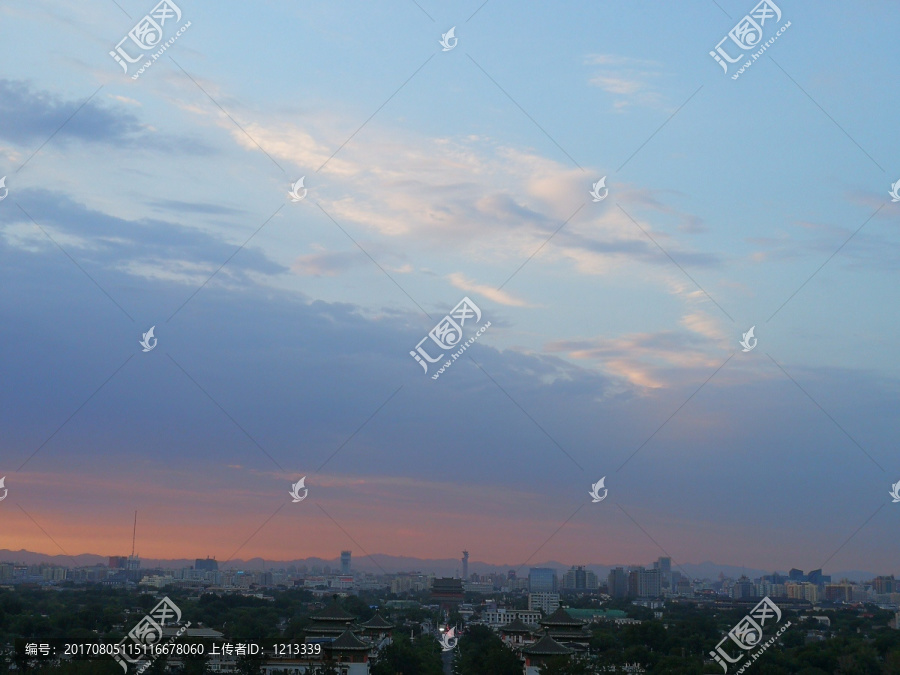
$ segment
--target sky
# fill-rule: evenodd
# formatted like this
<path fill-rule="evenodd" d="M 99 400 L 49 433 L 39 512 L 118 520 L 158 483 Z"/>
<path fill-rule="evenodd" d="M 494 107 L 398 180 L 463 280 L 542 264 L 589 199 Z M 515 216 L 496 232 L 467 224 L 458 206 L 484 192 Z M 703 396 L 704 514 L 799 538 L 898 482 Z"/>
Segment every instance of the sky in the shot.
<path fill-rule="evenodd" d="M 8 194 L 0 203 L 0 471 L 8 494 L 0 503 L 0 548 L 70 554 L 129 554 L 134 510 L 139 512 L 137 551 L 143 558 L 334 558 L 338 551 L 445 559 L 468 549 L 475 560 L 518 567 L 553 559 L 569 564 L 646 564 L 665 554 L 677 564 L 714 561 L 763 569 L 865 570 L 900 575 L 900 506 L 889 494 L 900 478 L 897 424 L 900 364 L 896 355 L 900 205 L 889 192 L 900 179 L 897 75 L 899 14 L 888 1 L 827 6 L 781 1 L 760 27 L 767 49 L 741 73 L 754 47 L 724 72 L 709 52 L 740 53 L 728 34 L 755 5 L 738 0 L 655 3 L 434 1 L 178 3 L 161 27 L 167 50 L 147 68 L 128 32 L 156 7 L 138 0 L 97 0 L 84 4 L 14 0 L 0 5 L 0 169 Z M 467 350 L 434 378 L 450 356 L 427 336 L 466 296 L 481 312 L 460 326 Z M 118 45 L 136 61 L 125 72 L 111 55 Z M 410 354 L 419 346 L 437 360 L 426 371 Z M 291 486 L 305 476 L 306 498 L 294 502 Z M 152 326 L 156 346 L 144 352 L 140 340 Z"/>

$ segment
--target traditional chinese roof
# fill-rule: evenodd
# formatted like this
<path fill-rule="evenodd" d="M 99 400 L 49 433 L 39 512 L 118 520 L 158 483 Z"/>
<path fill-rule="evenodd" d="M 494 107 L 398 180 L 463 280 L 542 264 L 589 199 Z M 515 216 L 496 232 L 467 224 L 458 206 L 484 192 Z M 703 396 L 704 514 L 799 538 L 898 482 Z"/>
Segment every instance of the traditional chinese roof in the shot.
<path fill-rule="evenodd" d="M 566 612 L 563 607 L 560 607 L 549 616 L 541 620 L 540 623 L 543 626 L 576 626 L 580 628 L 584 625 L 582 621 L 574 618 Z"/>
<path fill-rule="evenodd" d="M 516 618 L 515 620 L 503 626 L 501 626 L 499 630 L 506 633 L 531 633 L 532 629 L 527 626 L 520 618 Z"/>
<path fill-rule="evenodd" d="M 522 652 L 527 655 L 539 656 L 566 655 L 572 654 L 573 650 L 561 645 L 548 635 L 544 635 L 539 641 L 534 644 L 524 648 Z"/>
<path fill-rule="evenodd" d="M 383 618 L 378 612 L 369 620 L 360 624 L 362 628 L 370 630 L 386 630 L 394 628 L 394 625 Z"/>
<path fill-rule="evenodd" d="M 354 621 L 356 617 L 347 613 L 341 608 L 339 604 L 335 602 L 330 605 L 320 612 L 312 617 L 316 621 L 329 621 L 346 623 L 347 622 Z"/>
<path fill-rule="evenodd" d="M 364 642 L 354 635 L 351 631 L 347 630 L 338 637 L 327 646 L 330 651 L 367 651 L 372 649 L 372 645 Z"/>
<path fill-rule="evenodd" d="M 438 594 L 443 593 L 460 594 L 464 593 L 463 583 L 461 579 L 453 578 L 435 578 L 432 582 L 432 594 Z"/>
<path fill-rule="evenodd" d="M 361 630 L 359 626 L 351 622 L 323 621 L 313 621 L 305 630 L 306 635 L 311 636 L 320 636 L 335 637 L 346 631 L 357 632 Z"/>
<path fill-rule="evenodd" d="M 563 630 L 547 630 L 546 633 L 558 641 L 586 641 L 590 640 L 590 634 L 585 631 Z"/>

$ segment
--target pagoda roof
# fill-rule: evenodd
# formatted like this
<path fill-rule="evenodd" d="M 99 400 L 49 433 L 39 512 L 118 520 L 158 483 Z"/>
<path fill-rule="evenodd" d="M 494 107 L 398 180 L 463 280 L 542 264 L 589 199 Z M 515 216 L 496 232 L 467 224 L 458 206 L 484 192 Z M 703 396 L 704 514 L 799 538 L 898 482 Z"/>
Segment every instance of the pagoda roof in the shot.
<path fill-rule="evenodd" d="M 545 633 L 557 640 L 570 640 L 581 641 L 590 639 L 590 633 L 583 631 L 559 630 L 547 629 Z"/>
<path fill-rule="evenodd" d="M 529 655 L 568 655 L 573 653 L 573 650 L 560 644 L 548 635 L 544 635 L 539 641 L 534 644 L 524 648 L 522 652 Z"/>
<path fill-rule="evenodd" d="M 498 630 L 509 633 L 531 633 L 532 629 L 519 618 L 516 618 L 515 620 L 503 626 Z"/>
<path fill-rule="evenodd" d="M 360 624 L 363 629 L 389 629 L 394 628 L 394 624 L 392 624 L 381 616 L 378 612 L 369 620 Z"/>
<path fill-rule="evenodd" d="M 328 645 L 327 648 L 332 651 L 369 651 L 373 646 L 364 642 L 351 632 L 348 629 Z"/>
<path fill-rule="evenodd" d="M 543 626 L 576 626 L 580 627 L 584 625 L 583 621 L 574 618 L 566 612 L 563 607 L 559 607 L 549 616 L 541 620 L 540 623 Z"/>
<path fill-rule="evenodd" d="M 317 614 L 312 617 L 315 621 L 330 621 L 347 623 L 346 622 L 354 621 L 356 617 L 349 614 L 341 608 L 339 604 L 335 602 L 330 605 Z"/>
<path fill-rule="evenodd" d="M 362 630 L 360 626 L 351 622 L 341 623 L 333 622 L 318 622 L 314 621 L 308 626 L 304 630 L 305 635 L 310 636 L 334 637 L 339 635 L 346 631 L 354 632 L 358 632 Z"/>

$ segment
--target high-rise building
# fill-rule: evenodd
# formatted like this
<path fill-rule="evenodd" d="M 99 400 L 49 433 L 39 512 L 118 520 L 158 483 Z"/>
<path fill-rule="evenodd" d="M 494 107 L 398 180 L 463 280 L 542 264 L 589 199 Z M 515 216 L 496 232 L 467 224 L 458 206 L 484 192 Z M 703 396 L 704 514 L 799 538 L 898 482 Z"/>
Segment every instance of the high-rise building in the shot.
<path fill-rule="evenodd" d="M 556 570 L 551 568 L 530 568 L 529 573 L 529 591 L 534 592 L 556 592 L 558 587 L 558 583 Z"/>
<path fill-rule="evenodd" d="M 564 574 L 560 585 L 563 590 L 572 590 L 581 591 L 596 590 L 598 586 L 597 577 L 595 573 L 589 570 L 585 570 L 584 566 L 573 566 Z"/>
<path fill-rule="evenodd" d="M 819 598 L 818 587 L 814 584 L 805 581 L 800 583 L 792 582 L 788 582 L 785 587 L 788 598 L 806 600 L 812 603 L 817 602 Z M 826 593 L 828 588 L 826 585 Z"/>
<path fill-rule="evenodd" d="M 607 582 L 608 590 L 608 594 L 615 598 L 625 598 L 628 594 L 628 575 L 622 567 L 618 567 L 610 570 Z"/>
<path fill-rule="evenodd" d="M 351 558 L 352 552 L 348 550 L 343 550 L 345 551 L 341 551 L 340 557 L 341 563 L 341 572 L 344 576 L 350 574 L 351 568 Z"/>
<path fill-rule="evenodd" d="M 757 587 L 750 579 L 743 575 L 734 585 L 732 588 L 732 598 L 736 599 L 756 597 L 757 592 Z"/>
<path fill-rule="evenodd" d="M 895 593 L 898 586 L 893 575 L 889 576 L 879 576 L 874 579 L 874 588 L 876 593 L 881 594 Z"/>
<path fill-rule="evenodd" d="M 848 583 L 840 583 L 836 584 L 825 584 L 825 598 L 827 601 L 838 602 L 851 602 L 852 598 L 852 586 Z"/>
<path fill-rule="evenodd" d="M 468 571 L 469 551 L 464 550 L 463 555 L 461 560 L 462 564 L 462 578 L 465 580 L 469 580 Z"/>
<path fill-rule="evenodd" d="M 661 584 L 663 588 L 670 588 L 672 575 L 671 568 L 671 557 L 659 557 L 657 562 L 654 564 L 654 568 L 659 569 L 661 578 Z"/>
<path fill-rule="evenodd" d="M 109 569 L 125 569 L 126 567 L 127 557 L 123 556 L 110 556 L 108 564 Z"/>
<path fill-rule="evenodd" d="M 195 564 L 194 569 L 198 571 L 218 571 L 218 562 L 214 559 L 206 558 L 208 559 L 195 559 Z"/>
<path fill-rule="evenodd" d="M 126 579 L 133 581 L 139 581 L 141 577 L 141 563 L 140 558 L 136 555 L 131 555 L 126 560 L 125 569 Z"/>
<path fill-rule="evenodd" d="M 630 571 L 628 579 L 628 595 L 638 597 L 659 597 L 661 594 L 661 577 L 659 569 L 646 569 L 642 567 L 636 567 Z"/>
<path fill-rule="evenodd" d="M 789 572 L 788 577 L 790 580 L 796 583 L 802 582 L 807 580 L 806 576 L 801 569 L 793 568 Z"/>
<path fill-rule="evenodd" d="M 824 575 L 821 569 L 817 569 L 813 570 L 806 575 L 807 580 L 811 583 L 821 586 L 832 581 L 830 575 Z"/>

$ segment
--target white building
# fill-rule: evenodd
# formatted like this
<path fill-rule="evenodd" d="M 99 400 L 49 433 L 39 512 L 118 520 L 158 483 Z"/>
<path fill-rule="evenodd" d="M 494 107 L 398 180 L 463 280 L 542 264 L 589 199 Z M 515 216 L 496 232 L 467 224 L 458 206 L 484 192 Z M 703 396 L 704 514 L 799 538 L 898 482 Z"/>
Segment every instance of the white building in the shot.
<path fill-rule="evenodd" d="M 540 611 L 535 611 L 496 609 L 498 610 L 487 610 L 482 612 L 482 622 L 492 627 L 499 627 L 511 623 L 517 619 L 517 618 L 526 624 L 535 625 L 539 624 L 541 617 Z"/>
<path fill-rule="evenodd" d="M 552 614 L 560 605 L 560 597 L 558 593 L 539 592 L 537 593 L 530 593 L 528 597 L 528 609 L 534 611 L 540 610 L 546 615 Z"/>

